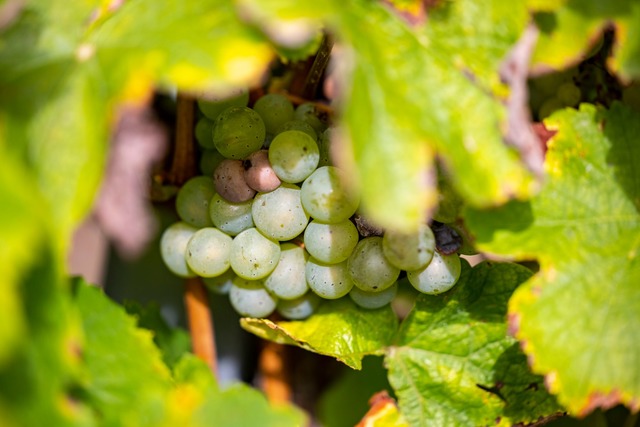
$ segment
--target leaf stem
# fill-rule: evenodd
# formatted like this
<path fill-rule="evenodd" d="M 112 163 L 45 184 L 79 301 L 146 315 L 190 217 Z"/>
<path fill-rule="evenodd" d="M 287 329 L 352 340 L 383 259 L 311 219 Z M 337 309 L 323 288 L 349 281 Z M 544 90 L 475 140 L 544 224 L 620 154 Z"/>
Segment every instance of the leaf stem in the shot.
<path fill-rule="evenodd" d="M 188 318 L 188 323 L 192 341 L 192 346 L 194 354 L 207 363 L 215 374 L 217 367 L 216 358 L 216 349 L 213 322 L 208 303 L 207 292 L 203 284 L 199 278 L 188 278 L 186 282 L 184 299 Z"/>

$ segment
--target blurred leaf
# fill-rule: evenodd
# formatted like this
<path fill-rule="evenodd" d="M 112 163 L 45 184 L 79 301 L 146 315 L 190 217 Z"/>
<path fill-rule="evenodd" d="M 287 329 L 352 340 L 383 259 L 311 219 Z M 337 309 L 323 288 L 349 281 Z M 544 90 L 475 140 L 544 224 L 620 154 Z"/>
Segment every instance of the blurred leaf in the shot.
<path fill-rule="evenodd" d="M 500 264 L 482 263 L 472 269 L 465 264 L 458 284 L 448 293 L 437 297 L 421 295 L 412 313 L 401 326 L 396 345 L 390 348 L 386 357 L 390 381 L 398 397 L 401 412 L 411 425 L 463 426 L 476 425 L 513 425 L 521 422 L 526 424 L 556 413 L 561 409 L 546 391 L 541 377 L 531 374 L 515 339 L 507 335 L 506 314 L 508 300 L 514 289 L 532 275 L 528 269 L 514 264 Z"/>
<path fill-rule="evenodd" d="M 180 328 L 173 328 L 169 326 L 161 314 L 159 305 L 156 303 L 150 303 L 143 307 L 139 302 L 133 301 L 125 301 L 124 306 L 128 314 L 137 317 L 138 327 L 152 331 L 154 335 L 153 338 L 155 344 L 161 350 L 163 361 L 171 368 L 187 353 L 191 351 L 191 340 L 188 332 Z"/>
<path fill-rule="evenodd" d="M 389 306 L 375 310 L 368 310 L 357 307 L 348 297 L 337 300 L 324 302 L 313 316 L 306 320 L 298 321 L 284 321 L 275 323 L 267 319 L 259 319 L 247 318 L 241 319 L 241 325 L 244 329 L 265 339 L 284 344 L 295 345 L 310 351 L 334 357 L 354 369 L 361 369 L 363 356 L 381 354 L 390 343 L 398 324 L 397 318 Z"/>
<path fill-rule="evenodd" d="M 640 382 L 626 368 L 639 366 L 640 348 L 634 335 L 629 332 L 640 328 L 640 300 L 638 251 L 640 246 L 638 210 L 640 206 L 640 151 L 636 143 L 636 135 L 640 134 L 640 116 L 617 103 L 608 112 L 583 103 L 579 111 L 566 109 L 553 115 L 545 124 L 558 132 L 550 141 L 546 162 L 546 183 L 540 194 L 529 203 L 512 203 L 498 209 L 467 212 L 466 220 L 481 250 L 519 259 L 538 258 L 541 271 L 517 291 L 510 302 L 509 313 L 512 330 L 523 345 L 535 372 L 545 374 L 549 388 L 572 413 L 582 415 L 599 406 L 607 407 L 618 402 L 634 406 L 640 397 Z"/>
<path fill-rule="evenodd" d="M 10 355 L 0 367 L 0 424 L 7 427 L 48 425 L 57 426 L 94 426 L 93 414 L 80 397 L 84 374 L 82 366 L 82 336 L 79 319 L 69 297 L 67 282 L 61 279 L 51 248 L 40 242 L 31 247 L 33 256 L 28 270 L 21 272 L 19 282 L 16 287 L 19 297 L 20 309 L 24 315 L 20 338 Z M 11 322 L 17 319 L 7 318 L 3 312 L 3 322 Z M 7 293 L 7 289 L 2 289 L 3 298 Z"/>

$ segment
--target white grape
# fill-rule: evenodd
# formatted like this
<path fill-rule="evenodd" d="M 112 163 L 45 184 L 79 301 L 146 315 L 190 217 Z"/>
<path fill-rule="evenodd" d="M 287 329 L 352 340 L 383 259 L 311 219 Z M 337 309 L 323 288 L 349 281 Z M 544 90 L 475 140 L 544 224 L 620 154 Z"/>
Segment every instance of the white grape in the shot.
<path fill-rule="evenodd" d="M 232 280 L 232 285 L 229 291 L 229 296 L 230 302 L 234 309 L 242 316 L 261 318 L 269 316 L 275 310 L 277 302 L 277 298 L 270 294 L 264 287 L 261 280 L 249 280 L 237 277 Z"/>
<path fill-rule="evenodd" d="M 392 265 L 386 258 L 383 253 L 382 244 L 382 237 L 372 236 L 363 239 L 359 242 L 348 260 L 348 268 L 350 275 L 356 286 L 365 291 L 374 292 L 379 292 L 384 290 L 393 285 L 400 273 L 400 269 Z"/>
<path fill-rule="evenodd" d="M 432 260 L 427 266 L 417 270 L 407 272 L 408 279 L 415 289 L 426 294 L 436 295 L 447 291 L 453 287 L 457 282 L 461 273 L 461 263 L 458 254 L 454 253 L 450 255 L 443 255 L 438 252 L 435 252 Z"/>
<path fill-rule="evenodd" d="M 198 229 L 184 222 L 177 222 L 166 228 L 162 235 L 160 242 L 161 257 L 169 270 L 178 276 L 183 277 L 195 277 L 196 273 L 189 267 L 186 261 L 186 254 L 188 242 Z"/>
<path fill-rule="evenodd" d="M 257 280 L 265 277 L 275 269 L 278 263 L 280 256 L 280 245 L 275 241 L 263 235 L 255 228 L 251 228 L 242 232 L 235 237 L 232 242 L 230 256 L 230 262 L 232 270 L 240 277 L 251 280 Z"/>

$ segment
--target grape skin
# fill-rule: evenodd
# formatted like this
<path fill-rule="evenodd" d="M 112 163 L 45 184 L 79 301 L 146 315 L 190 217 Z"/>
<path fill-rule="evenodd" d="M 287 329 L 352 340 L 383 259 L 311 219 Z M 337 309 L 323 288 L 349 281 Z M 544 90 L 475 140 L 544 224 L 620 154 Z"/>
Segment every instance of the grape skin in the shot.
<path fill-rule="evenodd" d="M 275 269 L 264 280 L 265 287 L 273 294 L 282 299 L 291 300 L 299 297 L 305 294 L 309 290 L 305 276 L 305 268 L 306 262 L 309 256 L 305 249 L 294 243 L 282 243 L 280 259 Z"/>
<path fill-rule="evenodd" d="M 247 89 L 237 89 L 224 94 L 219 94 L 203 93 L 199 94 L 197 103 L 200 110 L 207 118 L 213 121 L 217 118 L 220 113 L 230 107 L 245 107 L 248 105 L 249 97 L 249 93 Z"/>
<path fill-rule="evenodd" d="M 386 258 L 383 253 L 382 244 L 382 238 L 377 236 L 371 236 L 363 239 L 359 242 L 348 260 L 348 269 L 351 277 L 355 285 L 364 291 L 375 292 L 380 292 L 392 286 L 396 281 L 400 273 L 400 269 L 392 265 Z"/>
<path fill-rule="evenodd" d="M 325 264 L 320 261 L 310 257 L 306 264 L 305 273 L 307 282 L 312 291 L 324 299 L 337 299 L 346 295 L 353 288 L 354 284 L 348 272 L 346 261 L 338 264 Z"/>
<path fill-rule="evenodd" d="M 230 267 L 229 256 L 231 248 L 232 238 L 218 229 L 213 227 L 207 227 L 201 229 L 194 233 L 187 245 L 186 258 L 187 263 L 192 270 L 202 277 L 214 277 L 222 274 Z"/>
<path fill-rule="evenodd" d="M 425 266 L 431 261 L 435 248 L 436 241 L 433 233 L 430 227 L 425 224 L 419 228 L 417 232 L 408 234 L 395 231 L 389 230 L 383 235 L 382 246 L 383 252 L 388 261 L 396 267 L 402 270 L 416 270 Z"/>
<path fill-rule="evenodd" d="M 319 160 L 319 150 L 316 141 L 306 133 L 295 130 L 290 130 L 279 134 L 275 137 L 271 143 L 268 151 L 269 161 L 278 178 L 284 182 L 293 183 L 297 183 L 301 182 L 309 176 L 317 167 Z"/>
<path fill-rule="evenodd" d="M 213 140 L 215 148 L 224 156 L 231 159 L 243 159 L 261 148 L 265 139 L 265 125 L 260 116 L 253 110 L 247 107 L 232 107 L 225 110 L 217 117 L 213 131 Z"/>
<path fill-rule="evenodd" d="M 281 182 L 269 162 L 267 150 L 260 150 L 253 153 L 244 161 L 244 178 L 248 186 L 258 192 L 269 192 L 274 190 L 280 186 Z"/>
<path fill-rule="evenodd" d="M 417 270 L 407 272 L 407 278 L 416 290 L 425 294 L 436 295 L 450 290 L 457 282 L 461 273 L 461 263 L 458 254 L 454 253 L 450 255 L 443 255 L 436 251 L 431 262 L 427 266 Z"/>
<path fill-rule="evenodd" d="M 187 278 L 196 276 L 196 273 L 191 270 L 186 261 L 186 254 L 188 242 L 198 229 L 184 222 L 176 222 L 168 227 L 163 233 L 160 242 L 160 246 L 161 256 L 168 269 L 177 276 Z"/>
<path fill-rule="evenodd" d="M 175 204 L 177 213 L 181 220 L 189 224 L 199 228 L 213 225 L 209 216 L 209 203 L 216 192 L 213 180 L 205 176 L 197 176 L 188 180 L 180 189 L 177 194 Z"/>
<path fill-rule="evenodd" d="M 269 316 L 275 309 L 278 300 L 266 290 L 260 280 L 249 280 L 239 277 L 232 279 L 232 285 L 229 291 L 229 297 L 231 304 L 236 311 L 242 316 L 261 318 Z"/>
<path fill-rule="evenodd" d="M 358 198 L 353 195 L 347 188 L 347 180 L 344 172 L 337 168 L 332 166 L 324 166 L 315 170 L 303 183 L 301 189 L 301 198 L 304 209 L 308 212 L 310 216 L 319 221 L 327 223 L 337 223 L 345 220 L 349 218 L 356 212 L 358 205 Z"/>
<path fill-rule="evenodd" d="M 271 273 L 277 266 L 280 256 L 280 245 L 276 242 L 264 236 L 255 228 L 251 228 L 242 232 L 235 237 L 232 242 L 230 256 L 230 261 L 231 267 L 236 274 L 241 277 L 250 280 L 262 279 Z"/>
<path fill-rule="evenodd" d="M 245 202 L 237 203 L 233 203 L 226 200 L 219 194 L 213 196 L 209 206 L 209 214 L 212 221 L 215 226 L 222 231 L 231 236 L 235 236 L 245 230 L 254 227 L 253 218 L 251 213 L 253 200 L 249 200 Z"/>
<path fill-rule="evenodd" d="M 276 307 L 276 311 L 282 316 L 287 319 L 294 320 L 301 320 L 309 317 L 317 308 L 321 304 L 322 300 L 320 297 L 313 292 L 310 291 L 299 297 L 291 300 L 279 300 Z"/>
<path fill-rule="evenodd" d="M 222 274 L 218 276 L 208 278 L 204 277 L 202 280 L 207 289 L 215 294 L 224 295 L 228 294 L 232 284 L 232 280 L 237 276 L 233 270 L 229 268 Z"/>
<path fill-rule="evenodd" d="M 244 176 L 244 169 L 243 162 L 239 160 L 225 159 L 219 164 L 214 173 L 214 178 L 215 190 L 226 200 L 233 203 L 240 203 L 248 201 L 252 199 L 257 192 L 249 187 L 246 182 Z"/>
<path fill-rule="evenodd" d="M 275 135 L 278 129 L 285 123 L 293 119 L 294 112 L 294 108 L 291 102 L 283 95 L 274 93 L 270 93 L 262 97 L 255 102 L 254 109 L 262 118 L 265 124 L 266 132 Z"/>
<path fill-rule="evenodd" d="M 383 307 L 390 303 L 395 297 L 397 293 L 398 286 L 397 282 L 390 287 L 380 292 L 370 292 L 362 290 L 355 285 L 349 293 L 349 297 L 359 306 L 366 309 L 375 309 Z"/>
<path fill-rule="evenodd" d="M 277 240 L 284 241 L 289 240 L 294 238 L 303 232 L 309 221 L 309 217 L 302 207 L 300 199 L 300 188 L 294 185 L 284 183 L 280 187 L 273 191 L 268 193 L 260 193 L 255 197 L 252 208 L 252 214 L 255 225 L 257 229 L 270 238 Z"/>
<path fill-rule="evenodd" d="M 358 242 L 359 237 L 356 227 L 349 219 L 335 224 L 326 224 L 313 220 L 307 226 L 304 232 L 304 242 L 306 250 L 315 258 L 326 263 L 339 263 L 348 259 Z"/>

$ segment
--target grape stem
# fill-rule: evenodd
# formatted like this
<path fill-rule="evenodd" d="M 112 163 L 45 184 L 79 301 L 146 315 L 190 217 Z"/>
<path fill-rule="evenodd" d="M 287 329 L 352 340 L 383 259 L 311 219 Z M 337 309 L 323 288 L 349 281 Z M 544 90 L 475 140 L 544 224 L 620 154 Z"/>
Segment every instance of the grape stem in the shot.
<path fill-rule="evenodd" d="M 194 137 L 195 107 L 195 102 L 193 98 L 185 94 L 179 93 L 177 97 L 177 113 L 175 141 L 171 167 L 168 178 L 170 183 L 177 185 L 181 185 L 190 178 L 196 175 L 197 170 Z"/>
<path fill-rule="evenodd" d="M 207 292 L 203 284 L 199 278 L 190 278 L 186 280 L 184 299 L 188 318 L 188 322 L 192 343 L 192 349 L 195 355 L 207 363 L 211 369 L 215 374 L 217 368 L 215 339 L 213 323 L 208 303 Z"/>
<path fill-rule="evenodd" d="M 330 58 L 330 54 L 333 46 L 333 41 L 330 36 L 325 36 L 316 54 L 304 62 L 296 63 L 294 71 L 295 74 L 289 87 L 289 92 L 302 98 L 309 99 L 315 99 L 318 88 L 321 81 Z"/>

